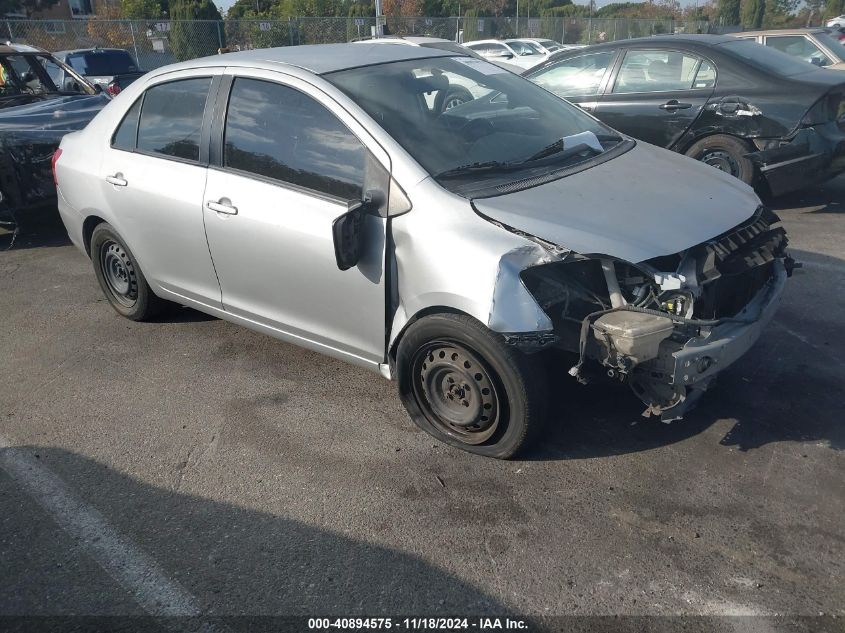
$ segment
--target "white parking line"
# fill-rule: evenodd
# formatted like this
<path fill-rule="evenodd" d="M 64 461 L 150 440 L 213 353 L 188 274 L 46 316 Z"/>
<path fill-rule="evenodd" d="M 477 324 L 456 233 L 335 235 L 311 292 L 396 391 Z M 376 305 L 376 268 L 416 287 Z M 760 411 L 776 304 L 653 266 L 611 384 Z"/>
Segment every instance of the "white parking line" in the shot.
<path fill-rule="evenodd" d="M 196 616 L 202 613 L 197 600 L 177 582 L 169 579 L 165 571 L 148 555 L 135 546 L 129 539 L 115 530 L 99 512 L 85 503 L 56 475 L 36 459 L 0 435 L 0 467 L 22 486 L 35 501 L 71 536 L 77 539 L 90 556 L 116 581 L 123 587 L 148 614 L 155 616 Z"/>

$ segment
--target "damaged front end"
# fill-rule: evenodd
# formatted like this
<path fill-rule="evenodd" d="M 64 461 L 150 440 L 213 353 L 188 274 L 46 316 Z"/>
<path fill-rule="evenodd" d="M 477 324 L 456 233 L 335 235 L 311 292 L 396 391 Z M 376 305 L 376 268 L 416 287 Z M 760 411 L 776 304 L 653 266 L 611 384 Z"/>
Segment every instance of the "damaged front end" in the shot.
<path fill-rule="evenodd" d="M 557 262 L 528 268 L 520 273 L 523 283 L 552 321 L 555 341 L 543 341 L 553 347 L 578 354 L 579 360 L 569 373 L 583 383 L 600 375 L 628 384 L 647 406 L 645 415 L 656 415 L 666 422 L 682 417 L 713 381 L 719 372 L 739 358 L 751 347 L 776 310 L 785 282 L 796 264 L 786 253 L 787 237 L 776 215 L 762 206 L 751 219 L 719 236 L 684 251 L 634 264 L 607 257 L 587 257 L 571 253 Z"/>

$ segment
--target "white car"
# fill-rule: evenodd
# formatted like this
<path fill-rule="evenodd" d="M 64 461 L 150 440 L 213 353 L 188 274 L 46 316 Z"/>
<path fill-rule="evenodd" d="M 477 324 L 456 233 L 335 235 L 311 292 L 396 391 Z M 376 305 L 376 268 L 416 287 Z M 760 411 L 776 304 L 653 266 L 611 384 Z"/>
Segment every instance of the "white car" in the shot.
<path fill-rule="evenodd" d="M 546 60 L 548 55 L 540 52 L 539 50 L 529 46 L 523 42 L 515 40 L 502 41 L 498 40 L 480 40 L 464 43 L 465 47 L 492 61 L 505 61 L 524 69 L 532 68 Z"/>
<path fill-rule="evenodd" d="M 517 38 L 515 41 L 523 42 L 538 49 L 542 53 L 548 55 L 563 50 L 567 50 L 569 47 L 551 39 Z"/>
<path fill-rule="evenodd" d="M 845 27 L 845 15 L 841 15 L 827 21 L 826 26 L 828 28 L 836 28 Z"/>

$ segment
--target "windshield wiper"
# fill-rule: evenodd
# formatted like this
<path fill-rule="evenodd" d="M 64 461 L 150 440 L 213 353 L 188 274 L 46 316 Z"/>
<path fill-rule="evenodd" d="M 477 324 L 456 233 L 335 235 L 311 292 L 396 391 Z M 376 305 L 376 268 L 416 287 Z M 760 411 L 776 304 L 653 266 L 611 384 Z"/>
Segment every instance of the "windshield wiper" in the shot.
<path fill-rule="evenodd" d="M 561 138 L 548 145 L 527 158 L 522 162 L 530 162 L 539 160 L 558 153 L 564 153 L 566 157 L 580 154 L 588 150 L 592 151 L 596 154 L 600 154 L 605 150 L 600 144 L 601 141 L 622 141 L 621 137 L 614 135 L 605 134 L 597 135 L 591 132 L 587 132 Z M 567 146 L 569 142 L 575 141 L 577 144 Z"/>
<path fill-rule="evenodd" d="M 519 167 L 522 162 L 516 163 L 493 161 L 488 161 L 484 162 L 478 162 L 464 165 L 449 169 L 439 173 L 434 176 L 435 179 L 452 177 L 467 174 L 465 173 L 480 171 L 507 171 Z"/>

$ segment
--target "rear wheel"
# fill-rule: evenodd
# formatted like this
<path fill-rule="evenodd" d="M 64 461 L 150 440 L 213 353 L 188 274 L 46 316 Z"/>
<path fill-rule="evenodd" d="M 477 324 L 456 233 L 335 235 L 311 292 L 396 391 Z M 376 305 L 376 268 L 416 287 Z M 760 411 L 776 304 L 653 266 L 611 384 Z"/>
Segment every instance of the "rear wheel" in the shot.
<path fill-rule="evenodd" d="M 154 317 L 164 309 L 168 303 L 155 295 L 150 288 L 132 253 L 109 224 L 101 223 L 95 227 L 91 237 L 90 252 L 95 274 L 103 292 L 109 302 L 118 313 L 132 320 L 141 321 Z"/>
<path fill-rule="evenodd" d="M 726 135 L 713 135 L 700 140 L 695 143 L 687 150 L 686 155 L 727 173 L 752 186 L 756 179 L 756 170 L 754 165 L 746 156 L 750 151 L 747 145 L 739 139 Z"/>
<path fill-rule="evenodd" d="M 397 354 L 400 395 L 412 419 L 419 427 L 445 443 L 479 454 L 499 458 L 508 458 L 525 448 L 537 437 L 543 422 L 547 400 L 546 378 L 537 359 L 523 354 L 505 342 L 503 338 L 472 318 L 464 315 L 442 314 L 424 317 L 410 326 L 400 342 Z"/>

